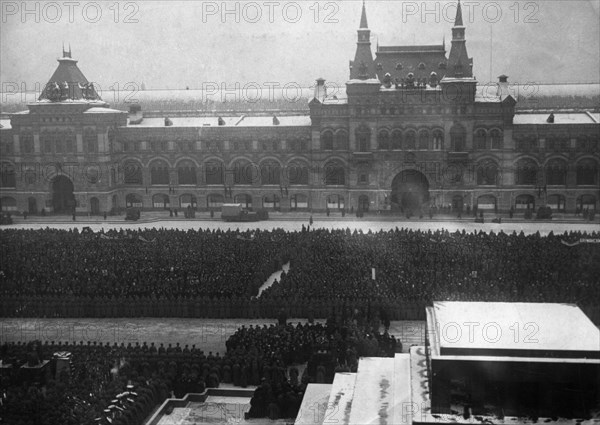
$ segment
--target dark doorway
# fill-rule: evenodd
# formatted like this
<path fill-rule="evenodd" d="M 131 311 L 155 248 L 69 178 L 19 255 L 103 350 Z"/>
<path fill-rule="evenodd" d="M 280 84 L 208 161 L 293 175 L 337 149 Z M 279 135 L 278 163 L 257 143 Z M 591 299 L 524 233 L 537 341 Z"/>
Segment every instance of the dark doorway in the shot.
<path fill-rule="evenodd" d="M 455 212 L 461 212 L 463 211 L 464 201 L 462 196 L 460 195 L 455 195 L 452 199 L 452 210 Z"/>
<path fill-rule="evenodd" d="M 392 183 L 392 208 L 404 211 L 409 211 L 416 212 L 421 210 L 423 206 L 429 204 L 429 184 L 427 178 L 420 172 L 416 170 L 406 170 L 396 175 Z"/>
<path fill-rule="evenodd" d="M 31 214 L 37 214 L 37 203 L 36 198 L 32 197 L 29 197 L 28 200 L 28 213 Z"/>
<path fill-rule="evenodd" d="M 90 200 L 90 204 L 91 214 L 94 215 L 99 215 L 100 213 L 100 204 L 98 198 L 94 197 L 93 196 Z"/>
<path fill-rule="evenodd" d="M 52 182 L 52 197 L 53 213 L 73 213 L 76 203 L 74 193 L 74 186 L 71 180 L 65 176 L 61 175 L 54 178 Z"/>
<path fill-rule="evenodd" d="M 358 204 L 359 202 L 358 208 L 359 206 L 359 211 L 366 212 L 368 212 L 370 204 L 368 196 L 364 195 L 362 195 L 359 197 Z"/>

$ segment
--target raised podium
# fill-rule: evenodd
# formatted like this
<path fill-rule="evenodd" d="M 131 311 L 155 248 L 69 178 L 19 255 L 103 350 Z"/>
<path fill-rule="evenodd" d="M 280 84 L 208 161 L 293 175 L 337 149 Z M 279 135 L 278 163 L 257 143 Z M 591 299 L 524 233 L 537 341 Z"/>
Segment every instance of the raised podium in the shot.
<path fill-rule="evenodd" d="M 545 424 L 556 425 L 600 425 L 600 331 L 575 305 L 559 304 L 459 302 L 435 302 L 427 311 L 425 345 L 410 346 L 409 353 L 396 354 L 394 358 L 362 357 L 359 362 L 357 373 L 336 373 L 332 384 L 309 384 L 295 425 L 437 425 L 441 423 L 501 425 Z"/>
<path fill-rule="evenodd" d="M 600 402 L 600 331 L 577 306 L 565 304 L 527 303 L 446 302 L 435 302 L 433 307 L 427 307 L 426 350 L 432 414 L 459 414 L 464 417 L 484 415 L 526 417 L 541 417 L 590 418 Z"/>

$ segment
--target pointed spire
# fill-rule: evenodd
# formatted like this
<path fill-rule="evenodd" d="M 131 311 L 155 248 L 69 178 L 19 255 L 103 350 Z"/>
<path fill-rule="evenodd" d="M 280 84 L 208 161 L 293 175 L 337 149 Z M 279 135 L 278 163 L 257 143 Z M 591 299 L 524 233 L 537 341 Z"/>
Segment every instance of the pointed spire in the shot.
<path fill-rule="evenodd" d="M 362 29 L 364 28 L 368 28 L 368 26 L 366 12 L 365 0 L 363 0 L 362 12 L 361 16 L 360 27 L 358 27 Z"/>
<path fill-rule="evenodd" d="M 461 7 L 460 0 L 458 0 L 457 8 L 457 12 L 454 25 L 455 27 L 458 26 L 463 26 L 462 11 Z"/>

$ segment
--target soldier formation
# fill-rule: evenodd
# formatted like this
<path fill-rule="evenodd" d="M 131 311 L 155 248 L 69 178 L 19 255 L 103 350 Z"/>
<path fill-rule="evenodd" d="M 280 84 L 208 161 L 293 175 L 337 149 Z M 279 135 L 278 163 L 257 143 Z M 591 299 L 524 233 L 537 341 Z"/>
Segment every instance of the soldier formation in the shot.
<path fill-rule="evenodd" d="M 80 232 L 73 230 L 4 230 L 0 231 L 2 264 L 0 272 L 0 316 L 11 317 L 188 317 L 211 318 L 276 318 L 282 307 L 288 317 L 335 318 L 339 322 L 357 310 L 364 315 L 384 313 L 391 320 L 418 320 L 423 318 L 425 306 L 434 300 L 562 302 L 578 303 L 589 315 L 588 307 L 595 307 L 597 277 L 600 273 L 600 248 L 598 244 L 582 244 L 571 248 L 563 243 L 584 238 L 598 238 L 598 231 L 588 235 L 579 232 L 543 237 L 539 235 L 450 232 L 444 231 L 426 232 L 403 229 L 363 233 L 359 231 L 306 228 L 298 232 L 246 230 L 194 230 L 184 231 L 166 230 L 110 231 L 106 233 Z M 258 296 L 260 287 L 270 275 L 289 262 L 291 269 Z"/>

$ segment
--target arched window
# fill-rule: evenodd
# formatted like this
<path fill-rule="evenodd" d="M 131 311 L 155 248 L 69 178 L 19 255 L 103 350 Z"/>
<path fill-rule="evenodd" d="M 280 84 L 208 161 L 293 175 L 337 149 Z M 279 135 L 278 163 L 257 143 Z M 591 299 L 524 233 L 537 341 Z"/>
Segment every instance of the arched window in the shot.
<path fill-rule="evenodd" d="M 531 209 L 531 210 L 535 209 L 535 200 L 534 196 L 530 195 L 520 195 L 516 197 L 515 202 L 515 209 Z"/>
<path fill-rule="evenodd" d="M 474 141 L 475 149 L 480 150 L 485 150 L 486 148 L 486 137 L 487 135 L 485 130 L 483 129 L 477 129 L 475 133 Z"/>
<path fill-rule="evenodd" d="M 569 139 L 564 137 L 553 137 L 546 140 L 546 150 L 553 152 L 564 152 L 568 151 L 569 143 Z"/>
<path fill-rule="evenodd" d="M 402 148 L 402 144 L 403 140 L 402 133 L 400 130 L 395 130 L 392 132 L 391 141 L 391 146 L 392 150 L 401 150 Z"/>
<path fill-rule="evenodd" d="M 143 185 L 143 179 L 142 168 L 139 163 L 135 161 L 130 160 L 125 162 L 123 171 L 124 181 L 125 184 L 138 185 Z"/>
<path fill-rule="evenodd" d="M 341 210 L 345 208 L 344 197 L 340 195 L 328 195 L 326 200 L 327 204 L 326 203 L 327 209 L 337 209 Z"/>
<path fill-rule="evenodd" d="M 498 166 L 495 162 L 490 160 L 485 160 L 487 161 L 482 161 L 477 164 L 477 185 L 498 185 L 498 178 L 499 170 Z"/>
<path fill-rule="evenodd" d="M 390 139 L 389 132 L 386 130 L 381 130 L 378 134 L 378 148 L 381 150 L 388 150 L 390 147 Z"/>
<path fill-rule="evenodd" d="M 565 207 L 566 203 L 565 197 L 563 195 L 556 194 L 548 196 L 547 204 L 552 210 L 557 211 L 565 211 Z"/>
<path fill-rule="evenodd" d="M 290 197 L 290 206 L 291 210 L 303 210 L 308 209 L 308 198 L 306 195 L 302 194 L 295 194 Z"/>
<path fill-rule="evenodd" d="M 234 196 L 234 203 L 238 204 L 242 204 L 243 207 L 248 209 L 252 208 L 252 198 L 250 195 L 246 194 L 239 194 Z"/>
<path fill-rule="evenodd" d="M 263 208 L 270 209 L 279 210 L 280 206 L 280 200 L 278 196 L 274 194 L 272 195 L 268 195 L 263 198 Z"/>
<path fill-rule="evenodd" d="M 580 211 L 588 210 L 595 211 L 597 202 L 596 197 L 592 195 L 583 195 L 577 198 L 577 207 L 578 207 Z"/>
<path fill-rule="evenodd" d="M 250 185 L 257 181 L 260 177 L 260 171 L 256 165 L 257 164 L 253 164 L 246 160 L 238 160 L 233 164 L 234 178 L 234 184 Z"/>
<path fill-rule="evenodd" d="M 324 178 L 326 185 L 345 185 L 345 170 L 342 164 L 336 161 L 330 161 L 325 165 L 324 170 L 325 175 Z"/>
<path fill-rule="evenodd" d="M 331 130 L 327 130 L 321 134 L 321 145 L 323 150 L 333 150 L 333 133 Z"/>
<path fill-rule="evenodd" d="M 466 132 L 463 126 L 459 124 L 455 124 L 451 129 L 450 133 L 451 137 L 451 141 L 452 147 L 455 152 L 464 152 L 466 149 Z"/>
<path fill-rule="evenodd" d="M 16 188 L 16 174 L 14 165 L 6 162 L 0 164 L 0 187 L 7 188 Z"/>
<path fill-rule="evenodd" d="M 338 150 L 348 150 L 349 143 L 349 139 L 348 132 L 344 130 L 340 130 L 336 132 L 335 137 L 335 149 Z"/>
<path fill-rule="evenodd" d="M 177 165 L 178 179 L 178 183 L 181 185 L 193 185 L 197 184 L 197 172 L 195 164 L 191 161 L 182 161 Z"/>
<path fill-rule="evenodd" d="M 211 185 L 221 185 L 224 183 L 224 179 L 223 164 L 219 161 L 209 161 L 204 164 L 205 170 L 205 180 L 206 184 Z"/>
<path fill-rule="evenodd" d="M 528 152 L 537 151 L 538 149 L 539 144 L 538 143 L 538 139 L 533 136 L 528 137 L 517 140 L 517 147 L 519 151 L 524 152 Z"/>
<path fill-rule="evenodd" d="M 309 170 L 308 166 L 304 163 L 300 162 L 293 162 L 287 167 L 287 171 L 286 175 L 290 185 L 309 185 Z"/>
<path fill-rule="evenodd" d="M 585 136 L 581 136 L 577 138 L 576 147 L 578 152 L 589 152 L 593 151 L 593 141 L 592 139 Z"/>
<path fill-rule="evenodd" d="M 1 198 L 0 199 L 0 210 L 4 212 L 8 212 L 17 211 L 17 206 L 16 199 L 11 197 L 3 197 Z"/>
<path fill-rule="evenodd" d="M 170 184 L 169 172 L 169 168 L 166 162 L 160 160 L 156 160 L 151 163 L 150 167 L 151 181 L 151 185 L 166 185 Z"/>
<path fill-rule="evenodd" d="M 503 136 L 502 132 L 498 129 L 492 129 L 490 133 L 491 145 L 491 149 L 502 149 L 503 147 Z"/>
<path fill-rule="evenodd" d="M 444 133 L 440 130 L 435 130 L 433 133 L 433 150 L 439 150 L 443 149 L 444 139 Z"/>
<path fill-rule="evenodd" d="M 482 195 L 477 198 L 477 209 L 480 210 L 496 210 L 497 206 L 497 200 L 495 196 L 491 195 Z"/>
<path fill-rule="evenodd" d="M 516 184 L 521 185 L 536 185 L 538 176 L 538 166 L 533 160 L 529 159 L 522 159 L 517 162 Z"/>
<path fill-rule="evenodd" d="M 138 208 L 142 208 L 143 205 L 142 198 L 139 194 L 131 193 L 126 195 L 126 207 L 129 208 L 134 207 Z"/>
<path fill-rule="evenodd" d="M 404 149 L 407 150 L 414 150 L 416 147 L 416 136 L 414 131 L 408 131 L 405 136 L 404 145 Z"/>
<path fill-rule="evenodd" d="M 221 208 L 224 202 L 224 196 L 221 194 L 209 194 L 207 197 L 207 207 L 210 208 Z"/>
<path fill-rule="evenodd" d="M 275 161 L 265 161 L 260 165 L 261 179 L 261 185 L 281 185 L 281 168 L 280 164 Z"/>
<path fill-rule="evenodd" d="M 160 208 L 165 209 L 169 208 L 170 204 L 169 196 L 165 194 L 156 194 L 152 196 L 153 207 L 156 208 Z"/>
<path fill-rule="evenodd" d="M 566 178 L 567 166 L 565 160 L 554 159 L 549 161 L 546 167 L 545 174 L 546 172 L 546 185 L 566 185 Z"/>
<path fill-rule="evenodd" d="M 425 130 L 423 130 L 419 132 L 419 149 L 422 150 L 427 150 L 429 147 L 429 132 Z"/>
<path fill-rule="evenodd" d="M 83 140 L 83 144 L 87 153 L 98 153 L 98 139 L 95 131 L 89 127 L 84 130 Z"/>
<path fill-rule="evenodd" d="M 589 159 L 585 159 L 577 162 L 576 175 L 577 185 L 598 185 L 598 165 L 596 161 Z"/>
<path fill-rule="evenodd" d="M 196 208 L 197 206 L 197 199 L 194 195 L 188 194 L 184 194 L 180 196 L 180 207 L 183 208 L 187 208 L 188 206 L 192 208 Z"/>
<path fill-rule="evenodd" d="M 356 131 L 356 137 L 357 147 L 359 152 L 370 152 L 370 144 L 371 130 L 365 126 L 360 126 Z"/>

